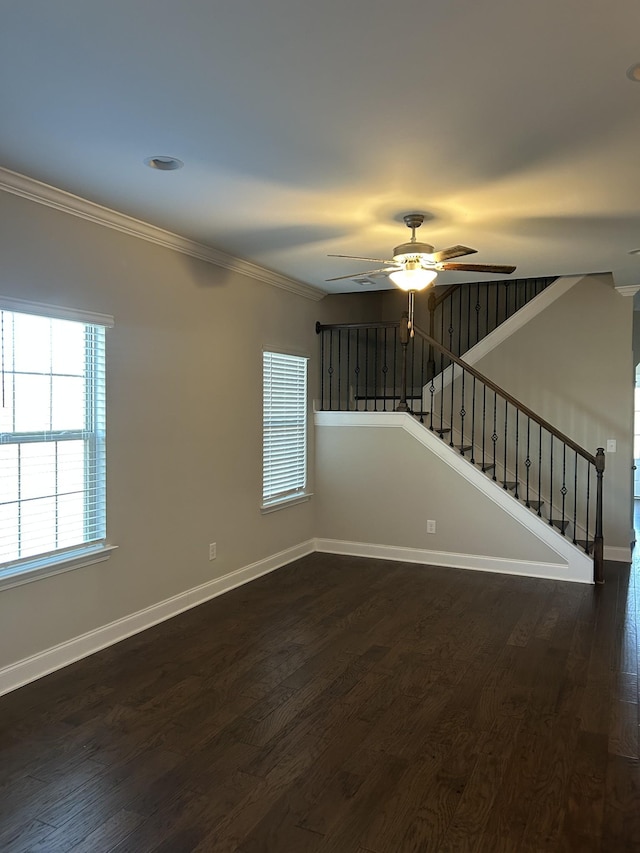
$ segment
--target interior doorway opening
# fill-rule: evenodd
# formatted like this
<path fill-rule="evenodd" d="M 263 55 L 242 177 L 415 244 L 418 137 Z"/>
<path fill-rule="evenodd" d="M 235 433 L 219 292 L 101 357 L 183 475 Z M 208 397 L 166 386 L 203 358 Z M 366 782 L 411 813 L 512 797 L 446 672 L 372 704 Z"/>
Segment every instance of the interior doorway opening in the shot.
<path fill-rule="evenodd" d="M 633 493 L 634 501 L 640 499 L 640 364 L 637 364 L 635 374 L 634 405 L 634 462 Z"/>

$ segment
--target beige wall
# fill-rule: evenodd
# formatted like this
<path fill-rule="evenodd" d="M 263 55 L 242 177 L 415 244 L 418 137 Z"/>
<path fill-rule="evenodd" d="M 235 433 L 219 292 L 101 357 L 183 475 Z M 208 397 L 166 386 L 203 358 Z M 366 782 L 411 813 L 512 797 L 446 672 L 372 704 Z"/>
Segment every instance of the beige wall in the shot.
<path fill-rule="evenodd" d="M 319 303 L 6 193 L 0 193 L 0 294 L 114 315 L 116 325 L 107 335 L 108 540 L 119 547 L 109 561 L 0 592 L 0 663 L 1 667 L 311 538 L 314 534 L 314 501 L 261 515 L 261 347 L 293 349 L 313 356 L 309 372 L 312 398 L 317 384 L 315 320 L 324 318 Z M 217 560 L 208 561 L 208 543 L 217 542 Z"/>
<path fill-rule="evenodd" d="M 316 428 L 318 537 L 331 539 L 527 561 L 558 562 L 558 556 L 514 519 L 403 430 L 395 428 L 341 427 L 321 427 Z M 436 534 L 426 534 L 426 519 L 436 520 Z"/>
<path fill-rule="evenodd" d="M 475 364 L 478 369 L 592 453 L 612 437 L 617 440 L 617 453 L 607 454 L 604 487 L 604 533 L 606 546 L 629 548 L 632 524 L 632 451 L 633 369 L 632 338 L 633 300 L 615 292 L 611 277 L 590 276 L 585 278 L 510 338 Z"/>

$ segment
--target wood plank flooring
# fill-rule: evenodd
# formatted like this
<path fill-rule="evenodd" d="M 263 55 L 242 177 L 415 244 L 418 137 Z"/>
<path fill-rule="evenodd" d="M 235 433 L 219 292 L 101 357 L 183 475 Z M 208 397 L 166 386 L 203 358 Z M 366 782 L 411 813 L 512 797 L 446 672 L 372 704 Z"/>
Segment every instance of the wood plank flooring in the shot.
<path fill-rule="evenodd" d="M 199 851 L 203 853 L 512 853 L 640 851 L 640 782 L 638 728 L 637 570 L 609 563 L 604 588 L 315 554 L 0 699 L 0 851 L 126 853 Z"/>

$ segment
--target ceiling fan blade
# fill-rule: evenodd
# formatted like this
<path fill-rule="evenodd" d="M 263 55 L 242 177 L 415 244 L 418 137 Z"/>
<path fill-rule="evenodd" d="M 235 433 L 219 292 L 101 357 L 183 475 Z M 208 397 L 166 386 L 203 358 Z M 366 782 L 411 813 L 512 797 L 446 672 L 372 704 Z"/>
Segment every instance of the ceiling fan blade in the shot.
<path fill-rule="evenodd" d="M 444 271 L 448 270 L 455 271 L 469 271 L 491 273 L 496 273 L 509 274 L 515 272 L 516 266 L 506 265 L 476 264 L 456 263 L 444 263 L 438 265 L 438 269 Z"/>
<path fill-rule="evenodd" d="M 388 264 L 394 264 L 395 262 L 390 259 L 385 259 L 364 257 L 344 255 L 340 254 L 330 254 L 326 256 L 329 257 L 342 258 L 351 259 L 365 261 Z"/>
<path fill-rule="evenodd" d="M 451 258 L 459 257 L 476 253 L 478 251 L 472 248 L 460 245 L 450 247 L 440 250 L 431 254 L 435 263 L 440 263 Z"/>
<path fill-rule="evenodd" d="M 356 272 L 349 274 L 331 278 L 324 280 L 327 282 L 349 279 L 354 279 L 369 276 L 375 274 L 392 272 L 401 268 L 394 266 L 390 268 L 384 268 L 362 272 Z"/>

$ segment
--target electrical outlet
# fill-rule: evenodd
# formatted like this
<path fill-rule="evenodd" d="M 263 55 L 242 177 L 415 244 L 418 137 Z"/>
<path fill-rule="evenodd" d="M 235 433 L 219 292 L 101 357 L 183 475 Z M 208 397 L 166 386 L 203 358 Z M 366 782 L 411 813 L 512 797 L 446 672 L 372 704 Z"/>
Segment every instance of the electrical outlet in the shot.
<path fill-rule="evenodd" d="M 427 533 L 430 534 L 435 534 L 436 532 L 436 521 L 434 520 L 427 520 Z"/>
<path fill-rule="evenodd" d="M 209 548 L 209 560 L 215 560 L 216 558 L 216 543 L 214 542 L 215 543 L 210 543 Z"/>

